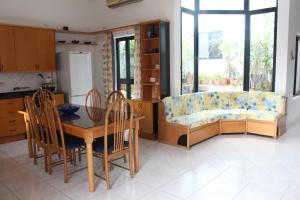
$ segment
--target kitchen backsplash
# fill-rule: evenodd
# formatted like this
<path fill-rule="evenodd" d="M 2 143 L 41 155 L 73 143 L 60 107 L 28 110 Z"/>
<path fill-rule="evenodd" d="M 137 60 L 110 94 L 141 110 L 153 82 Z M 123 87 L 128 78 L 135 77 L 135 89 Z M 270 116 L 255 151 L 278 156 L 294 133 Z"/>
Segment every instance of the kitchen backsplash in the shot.
<path fill-rule="evenodd" d="M 41 74 L 44 78 L 45 80 L 48 76 L 53 78 L 55 83 L 56 83 L 56 75 L 55 73 L 47 72 L 39 73 L 41 72 L 37 72 L 33 73 L 0 73 L 0 93 L 13 92 L 14 87 L 30 87 L 28 88 L 23 90 L 37 90 L 36 89 L 40 88 L 44 80 L 43 79 L 39 74 Z M 18 91 L 24 91 L 20 90 Z"/>

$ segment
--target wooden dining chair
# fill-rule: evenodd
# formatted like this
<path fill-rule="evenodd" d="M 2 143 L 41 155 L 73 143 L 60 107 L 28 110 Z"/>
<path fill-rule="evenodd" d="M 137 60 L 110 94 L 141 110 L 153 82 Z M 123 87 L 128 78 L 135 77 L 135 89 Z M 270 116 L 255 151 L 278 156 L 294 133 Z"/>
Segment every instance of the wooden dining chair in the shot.
<path fill-rule="evenodd" d="M 75 157 L 76 155 L 75 151 L 85 145 L 84 140 L 74 136 L 67 134 L 63 132 L 62 125 L 59 113 L 55 105 L 48 99 L 43 100 L 43 115 L 45 116 L 42 121 L 43 126 L 46 127 L 47 146 L 48 148 L 47 152 L 48 154 L 47 158 L 48 172 L 50 175 L 52 172 L 52 167 L 62 164 L 64 165 L 64 182 L 67 183 L 68 181 L 68 176 L 72 174 L 81 170 L 85 169 L 85 167 L 69 172 L 68 171 L 67 163 L 69 162 L 72 164 L 76 165 L 76 161 Z M 56 154 L 63 158 L 57 161 L 52 161 L 52 154 Z"/>
<path fill-rule="evenodd" d="M 93 89 L 89 91 L 86 97 L 85 104 L 86 107 L 99 108 L 101 108 L 101 96 L 100 92 L 96 89 Z"/>
<path fill-rule="evenodd" d="M 125 97 L 121 91 L 114 91 L 110 93 L 106 100 L 106 108 L 108 108 L 108 105 L 112 103 L 114 101 L 118 99 L 124 99 Z"/>
<path fill-rule="evenodd" d="M 130 171 L 130 176 L 133 177 L 132 156 L 132 143 L 131 139 L 127 141 L 125 139 L 125 130 L 128 129 L 128 139 L 131 138 L 132 133 L 132 121 L 133 123 L 132 107 L 130 101 L 126 99 L 118 99 L 113 102 L 108 106 L 105 117 L 105 135 L 103 139 L 93 142 L 94 155 L 99 158 L 104 160 L 104 168 L 106 176 L 104 177 L 97 175 L 95 175 L 105 180 L 107 184 L 107 189 L 110 189 L 110 168 L 108 167 L 108 163 L 116 166 Z M 125 154 L 128 154 L 129 162 L 129 168 L 127 168 L 113 162 Z"/>
<path fill-rule="evenodd" d="M 40 89 L 38 90 L 33 94 L 32 98 L 35 103 L 37 107 L 41 107 L 42 103 L 44 99 L 48 99 L 52 101 L 55 105 L 55 99 L 54 95 L 51 91 L 44 89 Z"/>
<path fill-rule="evenodd" d="M 43 157 L 44 157 L 45 170 L 47 173 L 47 144 L 44 132 L 40 124 L 41 122 L 40 115 L 31 97 L 27 96 L 24 98 L 25 108 L 26 109 L 28 116 L 27 120 L 28 119 L 29 128 L 31 135 L 30 133 L 31 140 L 32 138 L 33 154 L 34 164 L 37 164 L 37 159 Z M 37 153 L 39 147 L 43 150 L 43 155 L 38 155 Z"/>

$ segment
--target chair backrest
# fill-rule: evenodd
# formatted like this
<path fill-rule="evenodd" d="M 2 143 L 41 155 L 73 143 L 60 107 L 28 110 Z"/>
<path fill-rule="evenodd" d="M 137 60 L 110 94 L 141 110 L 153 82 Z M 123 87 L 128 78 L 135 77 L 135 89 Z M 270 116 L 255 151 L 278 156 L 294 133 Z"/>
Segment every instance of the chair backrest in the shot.
<path fill-rule="evenodd" d="M 117 99 L 108 106 L 106 114 L 105 123 L 104 151 L 105 154 L 109 153 L 108 152 L 108 135 L 112 132 L 113 132 L 114 138 L 114 144 L 113 148 L 112 153 L 116 153 L 121 151 L 124 150 L 125 134 L 125 130 L 128 130 L 128 138 L 130 138 L 131 138 L 132 124 L 133 119 L 131 102 L 129 100 L 125 99 Z M 129 139 L 128 142 L 130 147 L 131 140 Z"/>
<path fill-rule="evenodd" d="M 86 97 L 85 106 L 96 108 L 101 108 L 101 96 L 100 92 L 96 89 L 93 89 L 89 91 Z"/>
<path fill-rule="evenodd" d="M 114 91 L 110 93 L 106 100 L 106 108 L 108 108 L 108 105 L 112 103 L 114 101 L 118 99 L 120 99 L 125 98 L 125 97 L 121 91 Z"/>
<path fill-rule="evenodd" d="M 42 105 L 43 111 L 43 115 L 45 116 L 45 120 L 43 122 L 43 126 L 45 126 L 47 131 L 48 138 L 48 142 L 49 146 L 51 143 L 51 146 L 55 153 L 61 153 L 61 148 L 63 151 L 65 155 L 65 146 L 64 135 L 61 122 L 60 116 L 58 111 L 55 105 L 49 99 L 45 99 L 43 102 L 43 107 Z"/>
<path fill-rule="evenodd" d="M 48 99 L 52 101 L 55 105 L 55 99 L 54 95 L 51 91 L 44 89 L 40 89 L 38 90 L 33 94 L 32 98 L 37 107 L 41 107 L 42 105 L 42 103 L 44 99 Z"/>
<path fill-rule="evenodd" d="M 38 125 L 40 122 L 40 117 L 37 109 L 32 98 L 28 96 L 27 96 L 24 98 L 25 108 L 28 114 L 28 120 L 31 136 L 35 141 L 38 145 L 40 145 L 46 141 L 46 138 L 44 138 L 43 130 L 39 127 L 42 127 Z"/>

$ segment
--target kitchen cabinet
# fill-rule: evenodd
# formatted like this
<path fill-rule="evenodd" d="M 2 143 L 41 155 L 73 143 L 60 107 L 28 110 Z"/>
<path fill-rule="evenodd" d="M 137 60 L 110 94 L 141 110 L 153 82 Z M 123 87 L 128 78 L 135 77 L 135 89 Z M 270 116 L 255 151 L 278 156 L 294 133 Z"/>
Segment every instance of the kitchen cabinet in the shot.
<path fill-rule="evenodd" d="M 17 71 L 55 71 L 55 34 L 53 30 L 41 29 L 25 27 L 14 27 L 15 41 L 15 49 L 16 59 Z"/>
<path fill-rule="evenodd" d="M 12 26 L 0 25 L 0 72 L 5 72 L 16 71 L 15 54 L 15 44 L 14 31 L 14 27 Z"/>
<path fill-rule="evenodd" d="M 139 135 L 144 138 L 150 139 L 154 139 L 153 140 L 157 138 L 158 126 L 157 122 L 158 114 L 158 106 L 157 101 L 143 100 L 135 99 L 131 101 L 132 103 L 132 108 L 134 113 L 137 113 L 142 114 L 146 117 L 142 120 L 140 120 L 140 124 L 139 127 L 140 133 Z"/>
<path fill-rule="evenodd" d="M 24 117 L 23 115 L 18 113 L 19 110 L 23 110 L 24 108 L 23 97 L 18 97 L 20 98 L 2 99 L 0 101 L 0 144 L 19 140 L 25 139 L 26 125 L 25 127 Z M 54 94 L 55 100 L 56 105 L 64 104 L 64 94 Z"/>

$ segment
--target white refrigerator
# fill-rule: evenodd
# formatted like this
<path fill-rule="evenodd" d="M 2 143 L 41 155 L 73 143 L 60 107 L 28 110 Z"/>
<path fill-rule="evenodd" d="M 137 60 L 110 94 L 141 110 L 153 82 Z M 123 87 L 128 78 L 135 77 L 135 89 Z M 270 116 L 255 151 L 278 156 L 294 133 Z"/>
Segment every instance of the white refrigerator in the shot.
<path fill-rule="evenodd" d="M 92 71 L 92 63 L 91 52 L 63 52 L 57 54 L 57 88 L 59 92 L 63 92 L 65 94 L 65 98 L 66 102 L 74 104 L 84 105 L 85 101 L 86 93 L 93 88 Z"/>

